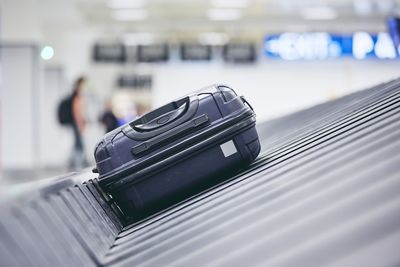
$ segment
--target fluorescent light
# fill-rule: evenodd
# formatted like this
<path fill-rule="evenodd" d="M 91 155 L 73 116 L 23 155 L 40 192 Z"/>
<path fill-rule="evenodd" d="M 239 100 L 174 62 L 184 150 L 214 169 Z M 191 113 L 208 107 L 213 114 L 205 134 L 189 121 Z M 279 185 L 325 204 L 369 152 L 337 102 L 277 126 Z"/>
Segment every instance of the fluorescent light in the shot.
<path fill-rule="evenodd" d="M 228 43 L 229 39 L 228 35 L 224 33 L 210 32 L 208 33 L 206 33 L 200 34 L 198 40 L 200 44 L 205 45 L 224 45 Z"/>
<path fill-rule="evenodd" d="M 373 11 L 373 5 L 371 1 L 369 0 L 353 0 L 353 6 L 356 13 L 356 14 L 363 15 L 367 15 L 372 13 Z"/>
<path fill-rule="evenodd" d="M 128 45 L 146 45 L 154 43 L 155 38 L 153 34 L 149 33 L 141 32 L 143 33 L 128 33 L 124 35 L 123 39 L 125 44 Z"/>
<path fill-rule="evenodd" d="M 337 18 L 338 16 L 337 12 L 332 8 L 328 7 L 312 7 L 308 8 L 302 8 L 300 11 L 301 16 L 305 19 L 310 20 L 331 20 Z"/>
<path fill-rule="evenodd" d="M 54 55 L 54 49 L 50 46 L 45 46 L 41 51 L 41 58 L 45 60 L 50 60 Z"/>
<path fill-rule="evenodd" d="M 145 5 L 145 1 L 143 0 L 107 0 L 106 2 L 108 7 L 111 8 L 117 9 L 130 8 L 140 8 L 144 6 Z"/>
<path fill-rule="evenodd" d="M 244 8 L 248 6 L 249 5 L 249 1 L 247 0 L 211 0 L 212 7 L 213 6 L 217 8 Z"/>
<path fill-rule="evenodd" d="M 114 19 L 117 20 L 122 21 L 141 20 L 146 19 L 148 14 L 147 13 L 145 10 L 141 9 L 121 9 L 117 10 L 114 10 L 112 14 Z"/>
<path fill-rule="evenodd" d="M 241 18 L 242 17 L 242 13 L 240 10 L 236 9 L 210 9 L 209 11 L 208 9 L 207 15 L 210 20 L 237 20 Z"/>

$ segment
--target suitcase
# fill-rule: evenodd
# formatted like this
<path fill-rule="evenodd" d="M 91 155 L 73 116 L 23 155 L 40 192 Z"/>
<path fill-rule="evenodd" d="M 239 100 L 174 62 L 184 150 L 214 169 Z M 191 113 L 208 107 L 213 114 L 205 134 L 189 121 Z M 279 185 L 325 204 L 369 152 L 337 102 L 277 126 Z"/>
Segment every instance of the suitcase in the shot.
<path fill-rule="evenodd" d="M 225 85 L 214 85 L 195 92 L 152 111 L 127 124 L 120 127 L 105 135 L 96 146 L 95 151 L 96 168 L 94 171 L 99 173 L 98 183 L 106 193 L 110 195 L 124 213 L 129 216 L 138 217 L 148 214 L 169 206 L 217 183 L 250 164 L 258 155 L 260 151 L 260 145 L 255 125 L 255 113 L 244 97 L 237 95 L 234 90 Z"/>

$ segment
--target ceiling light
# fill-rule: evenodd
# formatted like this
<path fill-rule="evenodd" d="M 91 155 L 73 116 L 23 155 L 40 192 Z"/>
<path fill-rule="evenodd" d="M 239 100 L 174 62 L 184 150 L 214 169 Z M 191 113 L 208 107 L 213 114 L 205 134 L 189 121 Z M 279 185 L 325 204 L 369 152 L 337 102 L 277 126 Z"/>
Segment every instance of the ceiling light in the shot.
<path fill-rule="evenodd" d="M 147 13 L 145 10 L 141 9 L 120 9 L 118 10 L 114 10 L 112 14 L 112 15 L 115 20 L 124 21 L 138 20 L 142 20 L 146 19 L 148 14 Z"/>
<path fill-rule="evenodd" d="M 205 45 L 224 45 L 228 43 L 229 39 L 228 35 L 224 33 L 212 32 L 208 32 L 210 33 L 203 33 L 199 35 L 198 40 L 200 44 Z"/>
<path fill-rule="evenodd" d="M 46 60 L 50 60 L 54 55 L 54 51 L 53 47 L 49 46 L 45 46 L 41 51 L 41 55 L 40 53 L 42 59 Z"/>
<path fill-rule="evenodd" d="M 211 5 L 217 8 L 244 8 L 248 6 L 249 5 L 249 1 L 247 0 L 211 0 Z"/>
<path fill-rule="evenodd" d="M 367 15 L 372 13 L 373 11 L 373 5 L 371 1 L 367 0 L 353 0 L 353 6 L 356 13 L 356 14 L 363 15 Z"/>
<path fill-rule="evenodd" d="M 376 3 L 378 11 L 379 11 L 385 14 L 392 13 L 390 12 L 396 8 L 396 6 L 395 2 L 389 1 L 377 1 Z"/>
<path fill-rule="evenodd" d="M 300 9 L 300 13 L 303 18 L 309 20 L 331 20 L 337 18 L 338 16 L 337 12 L 332 8 L 328 7 L 311 7 L 307 8 Z"/>
<path fill-rule="evenodd" d="M 109 8 L 119 9 L 126 8 L 140 8 L 144 6 L 145 5 L 145 1 L 143 0 L 107 0 L 106 3 Z"/>
<path fill-rule="evenodd" d="M 209 11 L 208 9 L 207 15 L 210 20 L 237 20 L 241 18 L 242 17 L 242 13 L 240 10 L 236 9 L 210 9 Z"/>
<path fill-rule="evenodd" d="M 150 33 L 143 32 L 141 33 L 128 33 L 124 35 L 123 40 L 126 45 L 148 45 L 154 43 L 155 38 L 154 35 Z"/>

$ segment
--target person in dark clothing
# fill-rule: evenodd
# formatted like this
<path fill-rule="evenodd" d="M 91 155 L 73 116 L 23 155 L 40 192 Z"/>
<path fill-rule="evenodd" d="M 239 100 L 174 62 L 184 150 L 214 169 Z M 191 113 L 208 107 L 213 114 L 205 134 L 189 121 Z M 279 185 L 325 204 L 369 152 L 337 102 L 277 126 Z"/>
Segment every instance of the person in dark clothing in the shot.
<path fill-rule="evenodd" d="M 73 92 L 71 98 L 71 105 L 72 117 L 73 119 L 71 125 L 73 131 L 74 141 L 74 145 L 69 164 L 70 169 L 77 169 L 82 168 L 88 166 L 84 150 L 84 146 L 82 137 L 86 124 L 86 120 L 84 115 L 82 91 L 86 81 L 86 77 L 80 77 L 75 81 Z"/>
<path fill-rule="evenodd" d="M 119 126 L 118 120 L 112 111 L 110 103 L 107 103 L 105 112 L 103 114 L 100 119 L 101 122 L 104 126 L 106 130 L 106 134 L 107 133 L 115 129 Z"/>

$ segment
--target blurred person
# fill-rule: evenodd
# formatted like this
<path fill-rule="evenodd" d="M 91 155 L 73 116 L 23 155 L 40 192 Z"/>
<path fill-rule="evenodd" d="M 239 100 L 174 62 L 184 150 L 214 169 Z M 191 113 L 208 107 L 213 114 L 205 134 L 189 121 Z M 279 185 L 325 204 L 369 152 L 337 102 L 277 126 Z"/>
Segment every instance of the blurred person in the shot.
<path fill-rule="evenodd" d="M 70 159 L 69 160 L 69 169 L 76 169 L 83 168 L 89 165 L 85 155 L 84 148 L 83 140 L 82 136 L 86 126 L 86 119 L 84 113 L 84 108 L 83 89 L 86 82 L 86 78 L 82 76 L 77 79 L 74 84 L 73 91 L 71 97 L 71 108 L 72 116 L 71 127 L 73 131 L 74 143 Z"/>
<path fill-rule="evenodd" d="M 105 106 L 105 110 L 100 119 L 101 122 L 105 128 L 107 133 L 113 130 L 119 126 L 118 120 L 114 113 L 113 114 L 111 103 L 108 101 Z"/>
<path fill-rule="evenodd" d="M 150 107 L 147 105 L 142 104 L 138 104 L 137 107 L 137 115 L 140 116 L 144 115 L 145 114 L 150 111 Z"/>

